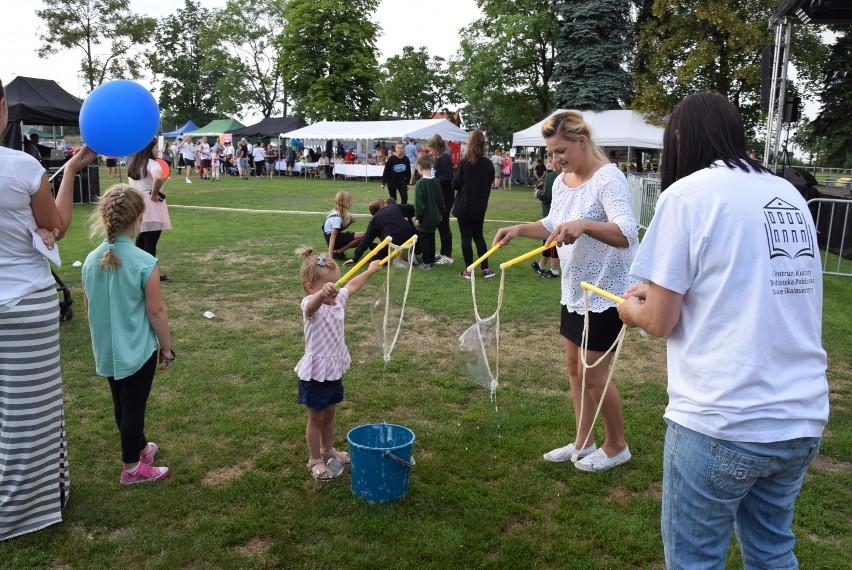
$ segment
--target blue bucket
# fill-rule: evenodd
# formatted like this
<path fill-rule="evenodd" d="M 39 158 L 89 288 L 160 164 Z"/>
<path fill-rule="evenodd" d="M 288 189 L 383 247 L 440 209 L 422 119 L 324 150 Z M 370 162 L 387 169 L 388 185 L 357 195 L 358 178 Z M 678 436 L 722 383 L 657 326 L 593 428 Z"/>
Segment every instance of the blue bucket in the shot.
<path fill-rule="evenodd" d="M 347 435 L 351 463 L 350 468 L 353 493 L 370 502 L 390 502 L 404 497 L 408 493 L 410 469 L 416 464 L 411 455 L 412 446 L 416 435 L 410 430 L 402 426 L 391 424 L 369 424 L 352 428 Z"/>

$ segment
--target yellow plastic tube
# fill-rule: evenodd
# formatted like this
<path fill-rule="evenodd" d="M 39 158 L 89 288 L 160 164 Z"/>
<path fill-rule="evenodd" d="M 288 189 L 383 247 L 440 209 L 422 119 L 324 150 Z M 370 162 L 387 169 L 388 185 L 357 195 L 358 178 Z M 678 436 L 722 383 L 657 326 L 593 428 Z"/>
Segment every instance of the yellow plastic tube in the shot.
<path fill-rule="evenodd" d="M 349 271 L 335 283 L 335 287 L 339 288 L 344 284 L 352 277 L 353 277 L 358 270 L 378 253 L 385 246 L 393 240 L 389 235 L 377 246 L 365 256 Z"/>
<path fill-rule="evenodd" d="M 500 264 L 500 269 L 503 270 L 508 268 L 514 265 L 537 255 L 551 248 L 554 244 L 552 243 L 543 245 L 529 252 L 510 260 Z"/>
<path fill-rule="evenodd" d="M 477 259 L 469 266 L 466 268 L 468 272 L 472 272 L 474 268 L 486 259 L 498 249 L 503 245 L 499 242 L 490 248 L 487 252 Z"/>
<path fill-rule="evenodd" d="M 600 288 L 590 284 L 586 282 L 581 282 L 581 287 L 619 304 L 624 302 L 625 299 Z"/>

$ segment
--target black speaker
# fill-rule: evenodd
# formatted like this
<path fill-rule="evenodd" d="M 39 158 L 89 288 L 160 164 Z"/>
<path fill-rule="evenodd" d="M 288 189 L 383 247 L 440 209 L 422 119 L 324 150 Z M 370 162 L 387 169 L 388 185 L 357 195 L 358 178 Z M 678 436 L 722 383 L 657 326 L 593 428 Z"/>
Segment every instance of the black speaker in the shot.
<path fill-rule="evenodd" d="M 801 98 L 797 96 L 793 97 L 789 96 L 785 100 L 783 117 L 783 121 L 789 123 L 798 122 L 800 118 Z"/>
<path fill-rule="evenodd" d="M 99 199 L 99 170 L 97 166 L 89 166 L 76 175 L 74 180 L 73 201 L 74 204 L 95 202 Z M 56 176 L 52 182 L 52 189 L 55 197 L 65 174 L 64 170 Z"/>

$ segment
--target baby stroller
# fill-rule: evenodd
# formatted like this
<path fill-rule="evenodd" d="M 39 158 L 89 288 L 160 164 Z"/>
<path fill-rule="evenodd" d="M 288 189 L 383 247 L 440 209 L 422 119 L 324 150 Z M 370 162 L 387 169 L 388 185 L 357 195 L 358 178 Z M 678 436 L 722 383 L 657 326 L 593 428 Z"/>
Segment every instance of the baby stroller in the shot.
<path fill-rule="evenodd" d="M 71 307 L 73 301 L 70 290 L 53 270 L 51 270 L 53 276 L 55 280 L 57 292 L 60 293 L 59 307 L 60 309 L 60 321 L 70 321 L 73 316 L 73 311 Z"/>

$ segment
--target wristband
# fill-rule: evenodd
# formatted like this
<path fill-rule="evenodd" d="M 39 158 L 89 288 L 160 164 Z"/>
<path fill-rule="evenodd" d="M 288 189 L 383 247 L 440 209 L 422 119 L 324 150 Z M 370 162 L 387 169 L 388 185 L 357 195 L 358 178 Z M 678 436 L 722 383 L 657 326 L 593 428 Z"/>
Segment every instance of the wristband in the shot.
<path fill-rule="evenodd" d="M 170 358 L 166 357 L 163 353 L 163 352 L 162 348 L 159 352 L 159 356 L 162 361 L 166 363 L 170 363 L 174 361 L 176 356 L 176 353 L 172 350 L 170 350 L 172 357 Z"/>

